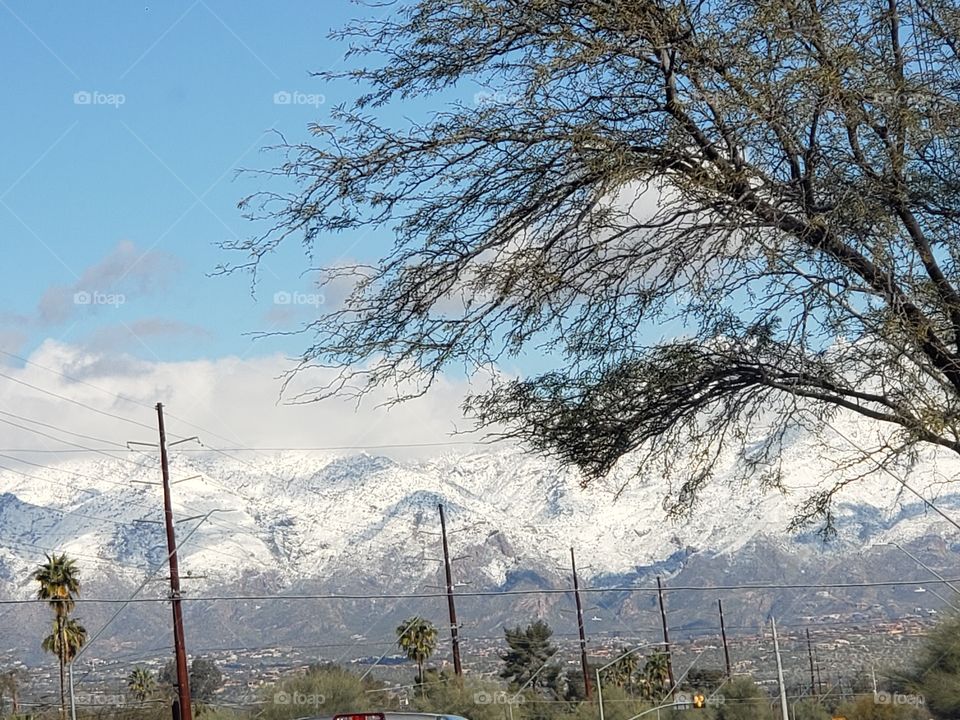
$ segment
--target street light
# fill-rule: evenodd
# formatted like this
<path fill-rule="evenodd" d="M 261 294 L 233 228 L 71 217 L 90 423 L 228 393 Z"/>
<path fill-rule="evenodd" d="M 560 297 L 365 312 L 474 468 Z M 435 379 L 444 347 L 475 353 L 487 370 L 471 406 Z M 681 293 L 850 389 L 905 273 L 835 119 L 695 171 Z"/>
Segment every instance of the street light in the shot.
<path fill-rule="evenodd" d="M 635 647 L 600 667 L 596 671 L 596 677 L 598 696 L 599 720 L 604 720 L 604 713 L 601 678 L 601 672 L 611 666 L 615 664 L 624 658 L 640 650 L 660 645 L 665 645 L 664 641 L 645 644 Z"/>

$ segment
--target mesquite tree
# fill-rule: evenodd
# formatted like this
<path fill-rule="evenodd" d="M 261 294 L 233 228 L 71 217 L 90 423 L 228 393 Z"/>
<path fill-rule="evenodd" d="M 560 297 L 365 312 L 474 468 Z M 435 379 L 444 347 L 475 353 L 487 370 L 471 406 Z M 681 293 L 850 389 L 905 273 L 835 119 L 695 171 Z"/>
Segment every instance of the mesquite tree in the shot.
<path fill-rule="evenodd" d="M 327 268 L 327 281 L 352 280 L 350 296 L 304 329 L 312 335 L 300 367 L 335 366 L 338 380 L 291 397 L 299 402 L 398 383 L 401 398 L 425 392 L 442 371 L 483 369 L 523 352 L 541 352 L 554 364 L 544 375 L 500 379 L 466 404 L 480 424 L 578 467 L 588 482 L 623 462 L 676 479 L 669 505 L 688 508 L 713 472 L 720 448 L 743 448 L 743 469 L 775 487 L 779 482 L 778 450 L 786 432 L 799 425 L 815 434 L 839 410 L 866 415 L 888 430 L 874 457 L 885 463 L 914 453 L 926 443 L 960 452 L 960 178 L 958 168 L 960 7 L 952 0 L 421 0 L 392 9 L 386 18 L 358 22 L 335 34 L 351 46 L 353 68 L 326 79 L 358 81 L 355 101 L 334 110 L 331 124 L 312 126 L 310 141 L 282 145 L 283 159 L 273 173 L 297 184 L 291 194 L 269 189 L 241 203 L 270 230 L 229 246 L 245 258 L 223 269 L 256 271 L 260 259 L 293 236 L 312 248 L 332 232 L 371 230 L 394 233 L 394 249 L 378 263 Z M 799 520 L 827 517 L 834 492 L 856 474 L 847 473 L 801 508 Z M 380 108 L 437 102 L 428 120 L 385 122 Z"/>

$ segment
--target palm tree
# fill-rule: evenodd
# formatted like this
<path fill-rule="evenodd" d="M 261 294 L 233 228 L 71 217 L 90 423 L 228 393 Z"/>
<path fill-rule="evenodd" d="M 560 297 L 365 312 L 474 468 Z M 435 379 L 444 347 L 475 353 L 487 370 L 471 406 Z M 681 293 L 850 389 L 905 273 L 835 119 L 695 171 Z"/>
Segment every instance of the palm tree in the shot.
<path fill-rule="evenodd" d="M 632 692 L 636 676 L 640 669 L 638 656 L 635 652 L 631 652 L 626 648 L 621 648 L 621 657 L 609 668 L 611 681 L 617 686 L 625 689 L 629 692 Z"/>
<path fill-rule="evenodd" d="M 417 663 L 418 669 L 417 681 L 421 686 L 421 691 L 424 692 L 423 681 L 423 664 L 433 654 L 437 646 L 437 629 L 427 620 L 418 616 L 409 618 L 397 628 L 398 646 L 409 658 Z"/>
<path fill-rule="evenodd" d="M 64 695 L 64 667 L 74 659 L 87 641 L 87 631 L 76 618 L 64 617 L 66 618 L 55 618 L 51 634 L 44 638 L 41 644 L 42 649 L 57 656 L 60 662 L 61 696 L 61 716 L 66 719 L 66 703 Z"/>
<path fill-rule="evenodd" d="M 42 641 L 41 649 L 56 655 L 61 658 L 65 664 L 71 662 L 86 642 L 87 638 L 87 630 L 74 618 L 67 618 L 61 622 L 54 621 L 53 632 Z"/>
<path fill-rule="evenodd" d="M 150 671 L 143 667 L 136 667 L 130 673 L 127 678 L 127 688 L 138 701 L 142 703 L 153 694 L 156 687 L 156 682 Z"/>
<path fill-rule="evenodd" d="M 64 554 L 46 554 L 46 561 L 34 572 L 33 577 L 39 584 L 37 598 L 48 602 L 54 613 L 54 631 L 51 637 L 46 638 L 42 644 L 43 649 L 57 654 L 59 660 L 61 705 L 60 710 L 61 719 L 65 717 L 66 709 L 64 671 L 71 645 L 70 639 L 66 637 L 69 615 L 75 607 L 75 601 L 80 593 L 79 571 L 73 559 Z M 82 639 L 76 650 L 80 648 L 87 637 L 84 629 Z M 75 623 L 74 631 L 83 627 Z"/>
<path fill-rule="evenodd" d="M 668 669 L 669 665 L 668 657 L 666 653 L 658 650 L 650 654 L 647 659 L 642 670 L 644 689 L 648 699 L 658 699 L 662 697 L 664 686 L 669 678 L 669 673 Z"/>

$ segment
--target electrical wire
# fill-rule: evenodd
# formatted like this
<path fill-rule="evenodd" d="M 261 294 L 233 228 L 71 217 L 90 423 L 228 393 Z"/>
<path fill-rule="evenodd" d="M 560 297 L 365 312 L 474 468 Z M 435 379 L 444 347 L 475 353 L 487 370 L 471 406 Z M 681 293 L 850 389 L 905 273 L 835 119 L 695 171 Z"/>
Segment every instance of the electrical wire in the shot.
<path fill-rule="evenodd" d="M 146 466 L 121 456 L 112 455 L 106 451 L 91 448 L 59 438 L 39 430 L 15 423 L 11 421 L 0 418 L 0 423 L 2 423 L 13 426 L 25 431 L 39 435 L 56 442 L 97 453 L 103 456 L 140 467 L 146 467 Z"/>
<path fill-rule="evenodd" d="M 103 416 L 108 417 L 155 432 L 156 428 L 141 422 L 105 411 L 82 402 L 26 382 L 0 371 L 0 378 L 4 378 L 10 381 L 33 390 L 83 408 L 87 410 Z"/>
<path fill-rule="evenodd" d="M 126 446 L 107 439 L 87 435 L 56 426 L 42 421 L 1 410 L 0 414 L 26 422 L 34 424 L 84 439 L 103 443 L 114 446 L 120 449 L 126 449 Z"/>
<path fill-rule="evenodd" d="M 848 589 L 934 585 L 960 582 L 960 578 L 947 579 L 897 580 L 848 583 L 749 584 L 718 586 L 663 586 L 664 592 L 721 592 L 769 590 L 814 589 Z M 225 595 L 182 597 L 184 602 L 239 602 L 341 600 L 430 599 L 447 597 L 447 592 L 416 592 L 411 593 L 353 594 L 325 593 L 312 594 L 266 595 L 260 594 L 233 596 Z M 518 596 L 570 594 L 572 589 L 545 589 L 489 591 L 468 591 L 457 593 L 457 597 L 489 597 L 496 598 Z M 656 594 L 657 588 L 621 587 L 580 587 L 580 593 L 604 593 L 611 592 Z M 128 602 L 122 599 L 108 598 L 80 598 L 76 602 L 93 603 Z M 0 599 L 0 604 L 26 604 L 40 601 L 33 599 Z M 148 600 L 143 602 L 155 602 L 164 600 Z"/>

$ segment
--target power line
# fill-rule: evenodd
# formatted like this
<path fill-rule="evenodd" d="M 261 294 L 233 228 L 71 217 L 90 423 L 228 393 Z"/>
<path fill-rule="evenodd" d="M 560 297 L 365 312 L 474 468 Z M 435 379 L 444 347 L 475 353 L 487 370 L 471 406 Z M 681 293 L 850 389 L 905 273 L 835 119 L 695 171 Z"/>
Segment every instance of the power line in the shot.
<path fill-rule="evenodd" d="M 39 435 L 56 442 L 94 452 L 103 456 L 140 467 L 146 467 L 146 466 L 123 457 L 112 455 L 106 451 L 91 448 L 59 438 L 39 430 L 18 424 L 11 421 L 0 418 L 0 423 L 2 423 L 13 426 L 25 431 Z"/>
<path fill-rule="evenodd" d="M 298 446 L 282 447 L 278 446 L 266 447 L 234 447 L 220 448 L 220 451 L 241 452 L 302 452 L 344 450 L 368 450 L 455 446 L 473 446 L 486 444 L 479 441 L 432 441 L 427 442 L 390 443 L 382 444 L 313 446 Z M 204 448 L 184 449 L 184 451 L 201 452 L 206 449 L 214 450 L 208 446 Z"/>
<path fill-rule="evenodd" d="M 58 487 L 65 486 L 87 494 L 94 498 L 99 498 L 101 494 L 75 484 L 62 481 L 56 481 L 35 475 L 31 475 L 15 469 L 0 465 L 0 471 L 9 472 Z M 48 467 L 0 454 L 0 458 L 4 458 L 54 472 L 62 473 L 90 479 L 95 479 L 88 475 L 57 467 Z M 123 500 L 122 507 L 141 507 L 154 510 L 154 506 L 132 500 Z M 102 479 L 97 480 L 126 488 L 130 487 L 123 483 Z M 48 507 L 42 507 L 41 510 L 55 510 Z"/>
<path fill-rule="evenodd" d="M 115 560 L 87 554 L 80 552 L 71 551 L 70 554 L 75 557 L 90 560 L 101 564 L 114 566 L 126 569 L 141 570 L 149 569 L 143 566 L 123 564 Z M 0 541 L 3 545 L 0 550 L 9 549 L 4 546 L 13 546 L 24 547 L 43 551 L 49 553 L 56 553 L 58 549 L 25 542 L 18 540 L 11 540 L 0 537 Z M 4 604 L 26 604 L 29 602 L 42 602 L 34 599 L 27 601 L 12 601 Z"/>
<path fill-rule="evenodd" d="M 90 405 L 49 390 L 31 384 L 7 374 L 0 372 L 0 377 L 4 378 L 10 381 L 33 390 L 72 404 L 103 416 L 108 417 L 151 430 L 155 429 L 144 423 L 96 408 Z"/>
<path fill-rule="evenodd" d="M 215 452 L 250 452 L 255 453 L 278 452 L 314 452 L 348 450 L 375 450 L 456 446 L 473 446 L 486 444 L 478 441 L 436 441 L 434 442 L 416 442 L 381 444 L 356 445 L 304 446 L 240 446 L 217 448 L 207 445 L 197 448 L 180 448 L 177 452 L 192 453 Z M 51 454 L 64 453 L 95 452 L 99 449 L 93 448 L 85 450 L 34 448 L 0 448 L 0 451 L 15 453 L 47 453 Z M 171 419 L 176 419 L 175 415 L 170 414 Z M 101 450 L 110 448 L 98 448 Z"/>
<path fill-rule="evenodd" d="M 167 413 L 168 417 L 206 434 L 237 446 L 220 449 L 225 452 L 239 452 L 243 451 L 258 452 L 348 450 L 352 449 L 365 450 L 411 448 L 422 447 L 462 446 L 482 444 L 478 441 L 445 441 L 357 445 L 320 446 L 306 447 L 249 447 L 239 446 L 235 439 L 231 439 L 172 413 Z M 7 351 L 0 350 L 1 354 L 50 373 L 69 381 L 95 390 L 120 401 L 129 403 L 153 411 L 153 405 L 109 390 Z M 88 409 L 153 430 L 151 426 L 110 414 L 79 402 L 53 393 L 0 373 L 0 376 L 79 405 Z M 191 448 L 180 451 L 203 451 L 203 448 Z M 172 437 L 181 438 L 177 434 L 170 433 Z M 9 453 L 16 450 L 4 450 Z"/>
<path fill-rule="evenodd" d="M 900 580 L 848 583 L 759 584 L 751 584 L 716 586 L 676 586 L 664 587 L 664 592 L 716 592 L 801 589 L 852 589 L 874 587 L 894 587 L 944 584 L 948 582 L 960 583 L 960 578 L 946 578 L 948 579 Z M 373 600 L 396 599 L 423 599 L 446 598 L 446 592 L 418 592 L 412 593 L 354 594 L 321 593 L 315 594 L 273 595 L 260 594 L 236 596 L 223 595 L 184 597 L 183 601 L 200 602 L 297 601 L 308 600 Z M 570 594 L 569 589 L 530 589 L 532 590 L 468 591 L 457 593 L 461 597 L 490 597 L 494 598 L 516 596 Z M 582 587 L 580 593 L 636 592 L 656 594 L 656 588 L 623 587 Z M 127 602 L 127 600 L 111 598 L 79 598 L 76 602 L 95 603 Z M 0 599 L 0 604 L 22 604 L 42 602 L 34 599 Z M 166 599 L 144 599 L 137 602 L 162 602 Z"/>
<path fill-rule="evenodd" d="M 87 448 L 81 447 L 77 449 L 55 448 L 0 448 L 0 452 L 30 454 L 62 454 L 93 453 L 97 453 L 111 448 Z"/>
<path fill-rule="evenodd" d="M 71 515 L 101 522 L 106 522 L 125 527 L 135 527 L 135 521 L 127 522 L 85 514 L 77 510 L 65 510 L 49 507 L 42 507 L 41 511 L 61 514 Z M 252 560 L 270 569 L 274 569 L 265 562 L 251 553 L 247 556 L 242 556 L 219 549 L 204 546 L 202 551 L 246 562 Z M 48 483 L 54 485 L 66 485 L 82 491 L 90 492 L 97 497 L 97 493 L 66 483 L 60 483 L 0 465 L 0 472 L 10 472 L 34 480 Z M 252 532 L 234 524 L 218 524 L 217 526 L 224 530 L 234 530 L 256 537 Z M 145 508 L 152 511 L 156 510 L 156 506 L 134 501 L 126 501 L 125 505 Z M 54 471 L 75 474 L 70 471 L 56 468 L 47 468 Z M 195 513 L 195 508 L 183 504 L 184 509 Z M 113 483 L 127 488 L 124 483 Z M 109 563 L 105 558 L 102 562 Z M 90 476 L 80 475 L 85 478 Z M 192 543 L 183 543 L 187 545 Z"/>
<path fill-rule="evenodd" d="M 50 429 L 85 439 L 112 445 L 121 449 L 125 449 L 125 447 L 119 443 L 106 439 L 87 435 L 56 426 L 42 421 L 1 410 L 0 414 L 26 422 L 32 423 Z"/>
<path fill-rule="evenodd" d="M 72 475 L 98 482 L 103 482 L 129 489 L 129 484 L 104 478 L 95 478 L 89 475 L 57 467 L 50 467 L 13 457 L 0 453 L 0 457 L 8 459 L 50 471 Z M 74 484 L 57 481 L 23 472 L 0 464 L 0 472 L 8 472 L 25 477 L 32 480 L 42 482 L 59 487 L 64 485 L 95 497 L 100 495 L 94 491 Z M 274 569 L 264 561 L 251 553 L 247 556 L 242 556 L 215 548 L 203 547 L 203 551 L 246 562 L 252 560 L 269 569 Z M 216 521 L 211 524 L 224 530 L 232 530 L 261 540 L 257 534 L 237 524 L 226 521 Z M 90 519 L 128 526 L 133 523 L 121 523 L 112 519 L 102 518 L 82 514 L 77 511 L 66 511 L 44 506 L 43 511 L 62 513 L 66 512 Z M 156 510 L 156 506 L 132 500 L 122 502 L 125 507 L 140 507 L 152 511 Z M 200 512 L 190 505 L 184 504 L 181 507 L 190 512 Z"/>
<path fill-rule="evenodd" d="M 95 385 L 81 379 L 76 378 L 59 371 L 40 364 L 28 359 L 10 352 L 0 349 L 0 354 L 17 360 L 31 366 L 41 369 L 58 376 L 71 382 L 85 386 L 106 394 L 116 399 L 143 407 L 152 411 L 153 406 L 147 403 L 139 401 L 129 397 L 118 394 Z"/>

